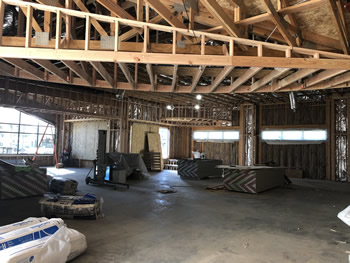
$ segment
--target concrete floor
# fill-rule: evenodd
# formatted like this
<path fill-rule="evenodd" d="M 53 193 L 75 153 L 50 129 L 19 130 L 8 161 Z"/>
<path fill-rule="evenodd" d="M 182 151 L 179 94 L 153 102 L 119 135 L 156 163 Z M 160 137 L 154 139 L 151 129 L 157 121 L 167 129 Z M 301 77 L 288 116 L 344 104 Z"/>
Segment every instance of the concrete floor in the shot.
<path fill-rule="evenodd" d="M 183 262 L 187 263 L 254 262 L 348 262 L 348 254 L 350 250 L 350 228 L 337 218 L 337 213 L 350 204 L 350 189 L 348 184 L 321 181 L 295 180 L 293 185 L 277 188 L 257 195 L 220 191 L 212 191 L 204 190 L 205 186 L 217 184 L 218 180 L 187 181 L 180 179 L 174 171 L 165 171 L 153 175 L 141 181 L 131 181 L 131 188 L 127 190 L 121 187 L 116 190 L 106 187 L 86 186 L 83 180 L 89 169 L 57 169 L 51 168 L 50 173 L 63 174 L 79 181 L 79 191 L 92 192 L 105 198 L 104 217 L 97 220 L 65 220 L 68 226 L 86 234 L 88 243 L 88 250 L 73 262 L 95 263 L 114 262 Z M 39 216 L 38 197 L 13 200 L 0 200 L 0 225 L 18 221 L 30 216 Z M 176 189 L 177 193 L 165 194 L 156 193 L 157 190 L 170 188 Z"/>

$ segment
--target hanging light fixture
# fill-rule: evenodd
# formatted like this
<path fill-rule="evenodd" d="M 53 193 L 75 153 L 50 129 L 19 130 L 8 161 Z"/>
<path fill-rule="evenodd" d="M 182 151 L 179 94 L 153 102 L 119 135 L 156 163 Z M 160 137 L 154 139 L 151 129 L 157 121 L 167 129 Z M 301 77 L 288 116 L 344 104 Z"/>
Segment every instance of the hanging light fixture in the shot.
<path fill-rule="evenodd" d="M 197 96 L 196 94 L 196 99 L 199 100 L 203 99 L 202 98 L 202 95 L 198 94 Z"/>
<path fill-rule="evenodd" d="M 200 105 L 198 104 L 197 104 L 193 107 L 197 110 L 201 109 L 200 108 Z"/>
<path fill-rule="evenodd" d="M 167 110 L 174 110 L 174 106 L 172 105 L 167 105 L 166 109 L 167 107 Z"/>

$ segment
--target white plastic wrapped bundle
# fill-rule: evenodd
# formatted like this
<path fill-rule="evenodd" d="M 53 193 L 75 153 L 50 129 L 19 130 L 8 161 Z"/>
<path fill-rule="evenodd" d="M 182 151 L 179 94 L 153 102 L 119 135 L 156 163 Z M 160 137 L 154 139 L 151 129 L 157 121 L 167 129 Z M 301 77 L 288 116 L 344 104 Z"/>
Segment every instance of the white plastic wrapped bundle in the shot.
<path fill-rule="evenodd" d="M 53 263 L 62 263 L 66 262 L 68 256 L 71 248 L 67 231 L 65 226 L 63 226 L 52 235 L 44 238 L 29 242 L 6 249 L 0 252 L 0 263 L 22 263 L 27 262 L 44 263 L 48 262 Z"/>
<path fill-rule="evenodd" d="M 0 263 L 21 263 L 25 262 L 46 263 L 48 262 L 53 263 L 63 263 L 72 260 L 84 252 L 87 248 L 86 239 L 84 235 L 77 231 L 63 226 L 54 235 L 26 243 L 1 251 L 0 252 Z"/>
<path fill-rule="evenodd" d="M 72 260 L 84 252 L 87 247 L 86 239 L 84 235 L 76 230 L 67 228 L 64 224 L 63 220 L 59 219 L 35 218 L 28 218 L 28 219 L 9 225 L 0 228 L 4 231 L 11 229 L 16 229 L 0 236 L 0 243 L 6 244 L 6 248 L 5 245 L 0 246 L 4 249 L 0 250 L 0 263 L 25 263 L 29 262 L 42 263 L 63 263 Z M 56 231 L 50 235 L 46 235 L 54 229 L 46 230 L 51 227 L 57 227 Z M 40 222 L 40 223 L 31 226 L 27 226 L 27 223 L 32 223 L 38 221 Z M 40 221 L 45 220 L 46 224 L 41 223 Z M 9 243 L 12 246 L 7 246 Z M 27 240 L 32 239 L 32 241 Z"/>
<path fill-rule="evenodd" d="M 69 254 L 67 260 L 68 261 L 72 260 L 82 254 L 87 248 L 87 244 L 85 235 L 73 229 L 67 228 L 66 227 L 70 241 L 71 249 Z"/>
<path fill-rule="evenodd" d="M 43 238 L 47 236 L 53 235 L 58 229 L 64 225 L 64 220 L 57 218 L 55 218 L 27 227 L 13 231 L 0 235 L 0 251 L 5 249 L 19 245 L 24 243 Z"/>
<path fill-rule="evenodd" d="M 46 221 L 48 221 L 48 218 L 44 217 L 38 218 L 30 217 L 22 221 L 0 227 L 0 235 L 9 232 L 26 227 L 30 226 Z"/>

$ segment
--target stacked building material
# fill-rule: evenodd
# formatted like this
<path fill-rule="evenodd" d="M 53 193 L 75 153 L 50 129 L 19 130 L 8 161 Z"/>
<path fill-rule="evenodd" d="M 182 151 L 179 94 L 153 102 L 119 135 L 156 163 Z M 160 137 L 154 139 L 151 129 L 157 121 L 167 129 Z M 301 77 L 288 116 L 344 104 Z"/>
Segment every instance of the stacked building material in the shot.
<path fill-rule="evenodd" d="M 73 218 L 76 219 L 82 218 L 83 219 L 97 219 L 102 213 L 102 209 L 103 199 L 90 194 L 87 194 L 83 196 L 66 196 L 62 195 L 47 196 L 43 198 L 39 201 L 40 208 L 43 215 L 49 217 Z"/>
<path fill-rule="evenodd" d="M 181 159 L 183 160 L 178 160 L 178 176 L 179 174 L 182 178 L 189 179 L 201 179 L 211 177 L 220 177 L 221 175 L 220 170 L 216 169 L 216 166 L 222 164 L 222 160 L 220 160 L 198 159 Z"/>
<path fill-rule="evenodd" d="M 38 167 L 31 163 L 28 165 L 23 162 L 22 163 L 0 160 L 0 199 L 7 199 L 33 196 L 42 195 L 47 192 L 47 180 L 46 169 Z"/>
<path fill-rule="evenodd" d="M 285 172 L 283 168 L 276 167 L 260 166 L 236 166 L 234 167 L 222 165 L 217 167 L 223 169 L 224 182 L 223 184 L 226 189 L 232 191 L 251 193 L 255 194 L 272 188 L 280 186 L 284 184 Z"/>

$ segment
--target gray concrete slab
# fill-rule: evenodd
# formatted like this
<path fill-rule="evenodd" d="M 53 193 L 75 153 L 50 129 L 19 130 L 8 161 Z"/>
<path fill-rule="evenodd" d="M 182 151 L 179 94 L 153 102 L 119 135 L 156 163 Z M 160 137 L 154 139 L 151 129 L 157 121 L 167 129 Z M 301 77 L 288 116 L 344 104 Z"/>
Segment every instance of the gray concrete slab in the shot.
<path fill-rule="evenodd" d="M 65 220 L 68 226 L 86 234 L 88 243 L 88 251 L 73 262 L 93 263 L 98 262 L 183 262 L 187 263 L 248 262 L 349 262 L 347 251 L 350 251 L 350 229 L 335 216 L 350 203 L 350 189 L 349 184 L 331 182 L 294 179 L 295 184 L 270 190 L 256 195 L 223 191 L 212 191 L 204 190 L 205 186 L 217 184 L 219 180 L 186 181 L 179 178 L 174 171 L 165 171 L 153 175 L 141 181 L 131 181 L 131 188 L 127 190 L 121 186 L 116 190 L 106 187 L 85 186 L 84 178 L 89 169 L 49 169 L 50 173 L 61 174 L 79 181 L 78 190 L 85 192 L 91 192 L 104 197 L 104 217 L 97 220 Z M 41 216 L 37 202 L 39 197 L 23 199 L 0 201 L 0 225 L 18 221 L 30 216 Z M 169 188 L 176 189 L 176 193 L 162 194 L 155 191 Z"/>

